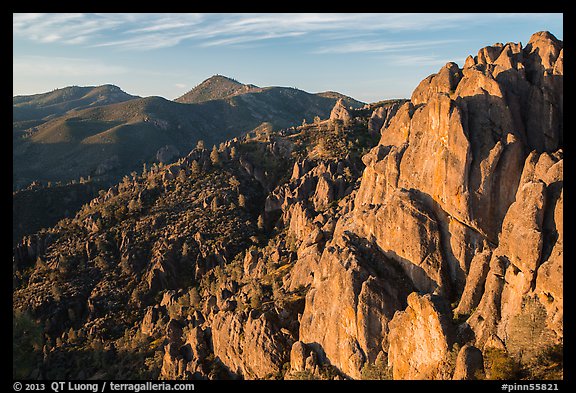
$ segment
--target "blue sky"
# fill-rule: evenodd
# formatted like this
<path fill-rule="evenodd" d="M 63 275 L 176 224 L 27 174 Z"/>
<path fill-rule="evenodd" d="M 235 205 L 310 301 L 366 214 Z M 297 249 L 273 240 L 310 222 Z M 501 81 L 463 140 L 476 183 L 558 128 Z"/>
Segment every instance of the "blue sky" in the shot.
<path fill-rule="evenodd" d="M 334 90 L 366 102 L 374 102 L 382 99 L 408 97 L 419 82 L 449 61 L 453 61 L 462 66 L 468 54 L 474 55 L 482 47 L 498 42 L 521 42 L 525 45 L 533 32 L 548 30 L 558 38 L 563 39 L 563 14 L 522 13 L 518 14 L 375 14 L 323 14 L 13 14 L 13 95 L 40 93 L 71 85 L 89 86 L 108 83 L 117 85 L 129 93 L 144 96 L 158 95 L 170 99 L 178 97 L 212 75 L 220 74 L 260 86 L 289 86 L 312 92 Z"/>

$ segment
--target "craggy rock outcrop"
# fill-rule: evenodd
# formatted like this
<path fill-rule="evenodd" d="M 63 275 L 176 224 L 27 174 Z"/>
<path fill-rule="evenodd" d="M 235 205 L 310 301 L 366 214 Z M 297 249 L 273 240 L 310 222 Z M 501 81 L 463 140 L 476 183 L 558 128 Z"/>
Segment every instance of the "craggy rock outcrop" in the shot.
<path fill-rule="evenodd" d="M 379 107 L 373 111 L 368 123 L 368 127 L 369 131 L 375 133 L 380 131 L 384 124 L 387 113 L 384 107 Z"/>
<path fill-rule="evenodd" d="M 220 312 L 215 315 L 212 325 L 212 332 L 214 352 L 229 369 L 233 373 L 240 375 L 247 379 L 261 379 L 279 372 L 287 359 L 287 354 L 292 344 L 288 339 L 273 322 L 267 314 L 262 314 L 254 318 L 251 312 L 247 317 L 240 314 L 224 313 Z"/>
<path fill-rule="evenodd" d="M 152 335 L 157 329 L 157 323 L 160 319 L 160 311 L 158 306 L 149 306 L 145 314 L 144 318 L 141 324 L 141 332 L 147 335 Z"/>
<path fill-rule="evenodd" d="M 464 289 L 457 307 L 454 311 L 455 314 L 460 315 L 469 315 L 478 305 L 482 296 L 489 268 L 490 259 L 492 255 L 492 251 L 486 243 L 485 247 L 474 256 L 470 264 L 470 268 Z"/>
<path fill-rule="evenodd" d="M 346 107 L 344 103 L 343 99 L 340 98 L 336 103 L 330 114 L 330 120 L 340 120 L 344 122 L 345 123 L 349 122 L 351 118 L 349 110 Z"/>
<path fill-rule="evenodd" d="M 331 238 L 335 228 L 336 218 L 332 215 L 335 210 L 334 202 L 338 201 L 344 205 L 353 201 L 351 187 L 343 176 L 344 170 L 355 171 L 353 164 L 347 160 L 332 162 L 302 160 L 295 162 L 290 181 L 274 190 L 266 199 L 265 210 L 269 217 L 280 216 L 277 225 L 284 225 L 287 229 L 288 236 L 297 252 L 297 262 L 284 279 L 284 283 L 287 289 L 291 290 L 311 284 L 327 240 Z"/>
<path fill-rule="evenodd" d="M 43 254 L 43 253 L 50 244 L 52 240 L 50 234 L 40 233 L 23 237 L 18 244 L 14 247 L 13 254 L 13 262 L 15 266 L 31 264 L 35 262 L 37 257 Z"/>
<path fill-rule="evenodd" d="M 563 264 L 562 240 L 563 236 L 562 209 L 563 199 L 563 161 L 560 154 L 533 153 L 527 158 L 516 198 L 505 217 L 498 247 L 494 250 L 483 297 L 477 309 L 468 322 L 475 332 L 478 344 L 482 345 L 494 334 L 505 344 L 508 351 L 527 359 L 547 347 L 562 341 L 563 332 L 561 320 L 563 312 L 561 288 L 563 280 L 560 274 Z"/>
<path fill-rule="evenodd" d="M 171 320 L 167 323 L 166 332 L 167 342 L 164 348 L 164 353 L 160 375 L 164 379 L 204 379 L 208 372 L 206 365 L 206 358 L 210 352 L 210 347 L 207 332 L 202 327 L 186 325 L 179 321 Z M 196 323 L 201 322 L 194 318 Z M 187 331 L 183 330 L 186 326 Z"/>
<path fill-rule="evenodd" d="M 379 133 L 387 128 L 391 120 L 401 106 L 401 102 L 393 102 L 391 105 L 381 106 L 375 109 L 372 113 L 368 122 L 368 131 L 374 133 Z"/>
<path fill-rule="evenodd" d="M 282 212 L 282 222 L 287 224 L 291 222 L 292 213 L 290 211 L 295 204 L 301 203 L 312 212 L 314 211 L 321 212 L 326 210 L 332 202 L 342 198 L 351 192 L 349 185 L 344 178 L 343 173 L 345 169 L 353 170 L 353 164 L 346 159 L 338 162 L 328 161 L 313 162 L 306 160 L 296 161 L 293 167 L 291 178 L 289 182 L 278 187 L 269 194 L 265 203 L 265 211 L 269 216 L 277 212 Z"/>
<path fill-rule="evenodd" d="M 300 341 L 320 345 L 316 350 L 348 376 L 358 379 L 362 367 L 372 362 L 379 351 L 386 352 L 395 379 L 477 378 L 482 372 L 481 361 L 483 348 L 497 346 L 524 364 L 555 344 L 562 344 L 563 188 L 562 132 L 563 96 L 563 43 L 547 32 L 534 33 L 526 47 L 515 43 L 499 44 L 481 49 L 476 57 L 468 57 L 462 69 L 452 62 L 420 83 L 409 102 L 403 104 L 382 130 L 380 143 L 362 158 L 366 167 L 351 210 L 338 219 L 332 240 L 327 242 L 313 276 L 300 327 Z M 368 265 L 398 267 L 406 286 L 370 292 L 376 285 L 393 285 L 376 274 L 367 273 Z M 363 340 L 360 333 L 367 324 L 358 318 L 363 299 L 371 299 L 372 340 Z M 469 345 L 460 354 L 456 372 L 449 369 L 447 357 L 454 342 Z M 352 245 L 367 243 L 379 261 L 370 265 Z M 379 112 L 373 112 L 371 127 L 383 118 Z M 408 296 L 408 308 L 404 307 L 410 286 L 419 291 Z M 338 311 L 329 300 L 338 298 Z"/>
<path fill-rule="evenodd" d="M 443 67 L 437 74 L 430 75 L 421 82 L 412 94 L 411 99 L 412 104 L 416 106 L 422 103 L 428 102 L 430 98 L 434 97 L 439 93 L 453 93 L 456 87 L 462 78 L 462 71 L 457 64 L 450 62 Z"/>
<path fill-rule="evenodd" d="M 369 244 L 361 244 L 352 234 L 343 234 L 333 240 L 323 253 L 311 289 L 306 298 L 305 308 L 300 323 L 300 341 L 321 347 L 326 360 L 352 378 L 359 378 L 361 369 L 365 362 L 374 363 L 379 352 L 386 349 L 388 344 L 388 322 L 392 319 L 395 310 L 403 308 L 406 302 L 406 297 L 412 290 L 401 270 Z"/>
<path fill-rule="evenodd" d="M 464 285 L 468 284 L 464 303 L 477 303 L 481 284 L 486 273 L 488 245 L 499 243 L 498 235 L 511 205 L 516 200 L 527 151 L 543 149 L 542 145 L 533 140 L 524 123 L 530 124 L 533 111 L 530 106 L 518 101 L 518 84 L 526 90 L 547 92 L 550 114 L 561 114 L 562 85 L 545 83 L 546 78 L 538 78 L 536 71 L 547 74 L 560 56 L 561 43 L 547 33 L 536 33 L 524 49 L 514 43 L 482 49 L 472 65 L 470 59 L 463 71 L 451 62 L 438 73 L 424 80 L 413 93 L 411 102 L 404 104 L 383 134 L 379 145 L 364 157 L 366 168 L 355 203 L 356 216 L 363 225 L 368 236 L 389 226 L 399 225 L 391 216 L 386 220 L 374 221 L 374 213 L 396 202 L 397 189 L 413 190 L 427 206 L 423 208 L 438 222 L 437 226 L 441 255 L 439 265 L 446 264 L 458 293 L 464 292 Z M 384 236 L 375 235 L 375 240 L 384 239 L 384 250 L 394 253 L 416 265 L 420 265 L 422 254 L 406 255 L 406 246 L 412 236 L 407 236 L 395 245 L 391 244 L 392 235 Z M 561 126 L 553 121 L 539 125 L 539 134 L 561 135 Z M 482 262 L 476 257 L 473 274 L 469 274 L 473 259 L 483 250 Z M 534 54 L 536 46 L 545 55 L 542 61 Z M 504 72 L 517 78 L 513 84 Z M 561 64 L 555 77 L 561 79 Z M 425 222 L 415 224 L 417 228 L 426 226 Z M 549 148 L 553 152 L 558 146 L 558 142 Z M 389 207 L 393 211 L 410 209 Z M 531 198 L 527 203 L 540 203 Z M 407 223 L 406 219 L 399 219 L 398 223 Z M 504 63 L 504 56 L 512 60 Z M 560 141 L 560 136 L 551 139 Z"/>
<path fill-rule="evenodd" d="M 104 363 L 100 354 L 116 361 L 106 371 L 121 380 L 127 367 L 166 379 L 364 378 L 370 376 L 399 379 L 475 379 L 493 376 L 494 353 L 510 355 L 527 375 L 563 346 L 563 43 L 545 31 L 534 34 L 525 47 L 518 43 L 494 44 L 467 58 L 462 68 L 451 62 L 416 86 L 410 101 L 392 100 L 350 109 L 339 99 L 327 120 L 281 130 L 260 129 L 220 145 L 217 161 L 208 150 L 199 147 L 174 164 L 157 166 L 100 194 L 71 219 L 16 244 L 13 255 L 14 310 L 24 311 L 43 324 L 44 355 L 34 376 L 72 378 L 78 375 L 50 372 L 74 367 L 70 354 L 79 356 L 78 364 L 92 364 L 91 374 Z M 147 359 L 131 359 L 140 345 Z M 559 369 L 552 362 L 542 370 Z M 77 352 L 78 345 L 94 350 Z"/>
<path fill-rule="evenodd" d="M 398 189 L 388 196 L 384 204 L 378 205 L 374 208 L 359 209 L 355 210 L 357 225 L 361 228 L 360 233 L 365 237 L 373 240 L 386 255 L 398 262 L 418 290 L 431 293 L 436 291 L 442 293 L 449 291 L 450 287 L 447 265 L 442 255 L 441 236 L 438 222 L 433 213 L 431 214 L 415 192 Z"/>

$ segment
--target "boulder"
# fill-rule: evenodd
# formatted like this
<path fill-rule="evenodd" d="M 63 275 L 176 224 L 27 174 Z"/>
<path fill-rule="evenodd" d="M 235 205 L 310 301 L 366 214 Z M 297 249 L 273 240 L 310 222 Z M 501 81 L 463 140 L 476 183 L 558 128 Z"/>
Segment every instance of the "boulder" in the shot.
<path fill-rule="evenodd" d="M 237 314 L 229 312 L 220 312 L 215 315 L 211 325 L 212 339 L 214 353 L 233 374 L 237 374 L 247 379 L 262 379 L 269 375 L 279 373 L 283 365 L 288 361 L 289 349 L 292 344 L 269 316 L 265 313 L 255 318 L 250 313 L 247 318 L 241 314 Z"/>
<path fill-rule="evenodd" d="M 166 145 L 159 149 L 156 153 L 156 159 L 157 161 L 165 164 L 170 162 L 180 155 L 180 153 L 178 149 L 173 145 Z"/>
<path fill-rule="evenodd" d="M 446 294 L 450 293 L 450 281 L 447 265 L 442 254 L 441 238 L 439 225 L 435 216 L 424 203 L 416 191 L 401 189 L 395 189 L 382 204 L 371 207 L 367 206 L 357 207 L 354 212 L 356 224 L 359 228 L 359 232 L 363 237 L 371 238 L 386 255 L 397 262 L 419 291 Z"/>
<path fill-rule="evenodd" d="M 439 93 L 453 93 L 460 80 L 462 77 L 462 72 L 456 64 L 452 62 L 448 63 L 436 74 L 431 75 L 424 79 L 416 88 L 412 94 L 411 99 L 412 104 L 416 106 L 420 104 L 428 102 L 430 98 L 435 96 Z"/>
<path fill-rule="evenodd" d="M 461 348 L 457 356 L 454 374 L 452 379 L 457 380 L 475 380 L 482 376 L 484 368 L 484 364 L 482 352 L 477 348 L 468 344 Z"/>
<path fill-rule="evenodd" d="M 152 335 L 156 328 L 156 324 L 159 319 L 159 312 L 158 307 L 149 306 L 142 321 L 141 325 L 141 329 L 142 333 L 148 335 Z"/>
<path fill-rule="evenodd" d="M 252 274 L 256 268 L 259 260 L 259 254 L 257 250 L 247 250 L 244 259 L 243 264 L 244 274 L 248 276 Z"/>
<path fill-rule="evenodd" d="M 389 324 L 389 335 L 388 362 L 392 369 L 394 379 L 448 379 L 451 371 L 446 361 L 448 355 L 454 339 L 449 314 L 449 309 L 439 298 L 428 295 L 422 296 L 415 292 L 409 295 L 407 301 L 409 306 L 403 311 L 397 312 Z"/>
<path fill-rule="evenodd" d="M 340 98 L 336 103 L 331 112 L 330 116 L 330 120 L 339 120 L 344 122 L 345 123 L 349 122 L 351 119 L 350 113 L 348 109 L 346 107 L 342 98 Z"/>
<path fill-rule="evenodd" d="M 335 193 L 333 183 L 330 179 L 330 176 L 325 173 L 323 175 L 319 176 L 315 192 L 312 200 L 315 208 L 318 211 L 322 211 L 328 208 L 329 204 L 335 199 Z"/>
<path fill-rule="evenodd" d="M 306 345 L 300 341 L 296 341 L 292 346 L 290 353 L 290 372 L 296 372 L 303 371 L 305 370 L 307 350 Z"/>
<path fill-rule="evenodd" d="M 379 107 L 374 110 L 368 122 L 368 128 L 369 132 L 374 133 L 378 133 L 384 124 L 385 117 L 387 113 L 386 109 L 383 107 Z"/>
<path fill-rule="evenodd" d="M 458 305 L 454 311 L 455 315 L 469 315 L 478 305 L 482 297 L 487 275 L 489 270 L 490 262 L 492 251 L 486 244 L 484 249 L 473 257 L 470 268 L 466 278 L 466 283 Z"/>

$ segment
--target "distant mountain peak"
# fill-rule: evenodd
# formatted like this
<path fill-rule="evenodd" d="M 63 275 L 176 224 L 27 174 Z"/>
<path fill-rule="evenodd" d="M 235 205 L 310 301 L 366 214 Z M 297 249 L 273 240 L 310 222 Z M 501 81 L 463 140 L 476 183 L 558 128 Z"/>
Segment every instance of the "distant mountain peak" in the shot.
<path fill-rule="evenodd" d="M 175 101 L 181 103 L 197 103 L 220 99 L 224 99 L 238 95 L 261 90 L 259 87 L 251 84 L 244 84 L 232 78 L 220 74 L 216 74 L 202 82 L 187 93 L 176 99 Z"/>
<path fill-rule="evenodd" d="M 345 106 L 351 106 L 355 108 L 359 108 L 366 104 L 353 98 L 338 92 L 334 91 L 326 91 L 324 92 L 315 93 L 315 95 L 326 98 L 337 100 L 335 101 L 343 100 Z"/>
<path fill-rule="evenodd" d="M 243 85 L 242 83 L 235 79 L 224 75 L 216 74 L 210 77 L 203 82 L 201 83 L 213 82 L 217 82 L 224 81 L 231 82 L 238 85 Z"/>

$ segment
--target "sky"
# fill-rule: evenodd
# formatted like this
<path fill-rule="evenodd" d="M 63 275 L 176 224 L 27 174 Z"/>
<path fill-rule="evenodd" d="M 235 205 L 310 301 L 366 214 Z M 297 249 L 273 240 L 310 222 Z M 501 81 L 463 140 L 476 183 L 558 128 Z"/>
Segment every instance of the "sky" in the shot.
<path fill-rule="evenodd" d="M 293 87 L 313 93 L 331 90 L 345 94 L 364 102 L 372 102 L 393 98 L 408 98 L 420 81 L 452 60 L 461 67 L 469 54 L 475 55 L 480 48 L 497 43 L 520 42 L 525 46 L 533 33 L 546 29 L 563 41 L 563 14 L 526 13 L 512 14 L 380 14 L 376 13 L 298 14 L 123 14 L 53 13 L 49 14 L 13 14 L 13 95 L 37 94 L 72 85 L 87 86 L 114 84 L 131 94 L 142 96 L 159 96 L 174 100 L 214 74 L 226 75 L 246 84 Z"/>

